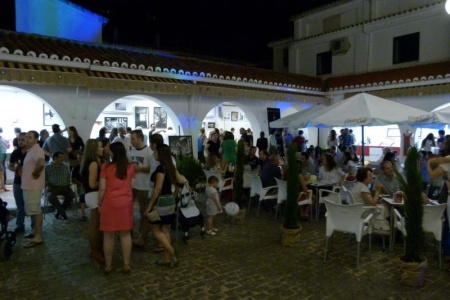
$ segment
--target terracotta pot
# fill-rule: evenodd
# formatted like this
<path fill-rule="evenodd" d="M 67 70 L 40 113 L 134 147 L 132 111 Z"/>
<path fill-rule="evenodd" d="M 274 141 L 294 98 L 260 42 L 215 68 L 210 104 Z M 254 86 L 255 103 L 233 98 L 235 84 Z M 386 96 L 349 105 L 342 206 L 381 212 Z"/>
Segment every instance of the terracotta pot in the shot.
<path fill-rule="evenodd" d="M 283 246 L 293 247 L 299 243 L 300 234 L 300 230 L 303 228 L 299 225 L 299 228 L 297 229 L 290 229 L 282 227 L 281 226 L 282 237 L 281 242 Z"/>
<path fill-rule="evenodd" d="M 246 215 L 246 209 L 240 209 L 238 214 L 236 215 L 231 217 L 231 220 L 233 224 L 240 225 L 244 224 L 245 219 Z"/>
<path fill-rule="evenodd" d="M 418 287 L 423 286 L 425 278 L 425 272 L 428 265 L 427 257 L 421 256 L 422 262 L 404 262 L 404 256 L 398 256 L 397 259 L 399 265 L 400 273 L 400 283 L 407 286 Z"/>

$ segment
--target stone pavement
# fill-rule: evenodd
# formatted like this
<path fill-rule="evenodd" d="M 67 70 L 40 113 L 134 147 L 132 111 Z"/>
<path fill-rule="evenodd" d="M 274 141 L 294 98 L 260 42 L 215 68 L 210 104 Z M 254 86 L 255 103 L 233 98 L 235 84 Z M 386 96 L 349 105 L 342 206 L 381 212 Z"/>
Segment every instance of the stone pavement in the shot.
<path fill-rule="evenodd" d="M 232 225 L 224 214 L 218 217 L 217 226 L 220 230 L 216 237 L 207 236 L 202 241 L 198 227 L 190 230 L 191 237 L 186 246 L 179 240 L 180 266 L 174 269 L 156 266 L 152 263 L 158 256 L 152 252 L 155 243 L 151 237 L 144 250 L 132 252 L 132 273 L 125 275 L 118 270 L 107 276 L 103 274 L 102 269 L 88 257 L 87 222 L 80 222 L 70 212 L 68 221 L 56 220 L 51 213 L 44 221 L 44 244 L 31 249 L 22 249 L 26 239 L 19 236 L 10 261 L 0 263 L 0 299 L 219 299 L 448 299 L 450 284 L 450 274 L 444 269 L 438 270 L 436 248 L 432 246 L 431 236 L 424 247 L 429 263 L 425 286 L 421 288 L 402 287 L 398 282 L 399 275 L 395 260 L 402 250 L 402 242 L 399 238 L 393 253 L 383 252 L 380 237 L 373 237 L 373 257 L 369 257 L 367 239 L 363 240 L 361 248 L 361 264 L 359 270 L 355 268 L 356 246 L 354 238 L 343 234 L 335 234 L 327 263 L 323 263 L 323 252 L 325 228 L 325 220 L 302 223 L 301 240 L 297 247 L 288 248 L 280 245 L 280 235 L 281 217 L 275 222 L 272 214 L 262 212 L 257 219 L 254 207 L 243 225 Z M 118 241 L 114 259 L 116 269 L 122 267 Z M 10 229 L 14 228 L 14 219 L 10 224 Z M 204 210 L 204 206 L 199 203 L 199 209 Z"/>

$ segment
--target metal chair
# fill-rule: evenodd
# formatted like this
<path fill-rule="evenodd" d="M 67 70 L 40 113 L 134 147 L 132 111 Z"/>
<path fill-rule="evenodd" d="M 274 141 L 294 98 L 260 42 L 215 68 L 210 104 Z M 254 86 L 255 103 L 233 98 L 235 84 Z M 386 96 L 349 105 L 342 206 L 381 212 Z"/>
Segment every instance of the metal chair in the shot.
<path fill-rule="evenodd" d="M 356 266 L 359 267 L 360 253 L 360 243 L 363 236 L 367 234 L 369 235 L 369 253 L 371 253 L 371 240 L 370 221 L 374 214 L 370 214 L 364 219 L 361 218 L 363 210 L 363 204 L 348 205 L 338 204 L 325 199 L 325 205 L 327 210 L 326 217 L 326 239 L 324 255 L 324 262 L 326 262 L 328 251 L 329 238 L 331 237 L 334 231 L 338 231 L 342 232 L 355 234 L 357 245 L 357 251 Z"/>

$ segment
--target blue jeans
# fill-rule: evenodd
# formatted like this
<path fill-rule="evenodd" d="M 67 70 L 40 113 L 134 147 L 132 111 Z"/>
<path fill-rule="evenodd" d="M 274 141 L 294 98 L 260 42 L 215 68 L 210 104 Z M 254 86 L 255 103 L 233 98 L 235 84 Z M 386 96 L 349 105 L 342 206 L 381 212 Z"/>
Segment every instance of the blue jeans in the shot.
<path fill-rule="evenodd" d="M 14 184 L 13 187 L 13 193 L 15 200 L 16 205 L 17 207 L 16 224 L 16 228 L 23 229 L 25 229 L 24 222 L 26 214 L 25 211 L 25 206 L 23 194 L 23 191 L 20 184 Z M 31 228 L 34 228 L 34 218 L 31 218 Z"/>

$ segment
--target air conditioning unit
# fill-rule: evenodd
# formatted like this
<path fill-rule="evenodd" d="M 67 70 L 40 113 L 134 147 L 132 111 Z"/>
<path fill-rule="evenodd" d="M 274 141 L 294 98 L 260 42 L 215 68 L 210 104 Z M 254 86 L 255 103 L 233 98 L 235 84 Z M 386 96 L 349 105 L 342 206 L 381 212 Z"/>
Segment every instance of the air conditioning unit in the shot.
<path fill-rule="evenodd" d="M 351 46 L 349 42 L 348 38 L 339 38 L 341 39 L 332 40 L 330 45 L 331 49 L 332 55 L 342 55 L 348 52 Z"/>

